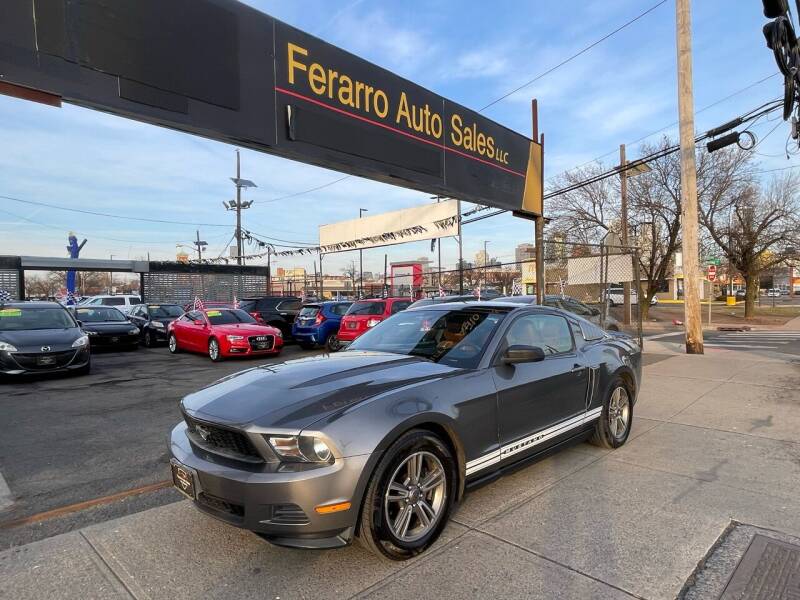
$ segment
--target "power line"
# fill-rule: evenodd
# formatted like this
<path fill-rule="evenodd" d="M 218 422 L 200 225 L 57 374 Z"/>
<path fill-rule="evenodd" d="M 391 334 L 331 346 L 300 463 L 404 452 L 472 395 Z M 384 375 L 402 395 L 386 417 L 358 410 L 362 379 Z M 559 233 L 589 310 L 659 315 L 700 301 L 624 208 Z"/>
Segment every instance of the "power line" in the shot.
<path fill-rule="evenodd" d="M 532 79 L 512 90 L 481 108 L 478 112 L 481 112 L 519 91 L 525 88 L 592 49 L 606 40 L 628 27 L 659 7 L 667 2 L 667 0 L 661 0 L 637 16 L 582 49 L 554 66 L 541 73 Z"/>
<path fill-rule="evenodd" d="M 256 200 L 257 203 L 266 203 L 275 202 L 296 197 L 326 188 L 351 177 L 351 175 L 348 175 L 322 185 L 302 191 L 267 200 Z"/>

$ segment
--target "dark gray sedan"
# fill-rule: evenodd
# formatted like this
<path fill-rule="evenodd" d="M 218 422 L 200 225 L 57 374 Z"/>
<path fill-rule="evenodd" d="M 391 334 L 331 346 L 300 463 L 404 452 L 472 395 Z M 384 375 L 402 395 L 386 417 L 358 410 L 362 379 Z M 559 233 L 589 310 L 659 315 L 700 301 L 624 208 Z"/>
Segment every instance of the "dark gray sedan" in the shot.
<path fill-rule="evenodd" d="M 405 560 L 425 550 L 437 538 L 466 489 L 563 446 L 588 439 L 604 447 L 616 448 L 628 440 L 641 374 L 641 349 L 625 334 L 609 333 L 570 313 L 545 307 L 488 302 L 439 304 L 400 312 L 359 337 L 347 351 L 258 367 L 237 373 L 182 399 L 183 421 L 171 433 L 173 483 L 202 511 L 280 545 L 309 548 L 336 548 L 358 538 L 363 545 L 392 559 Z"/>

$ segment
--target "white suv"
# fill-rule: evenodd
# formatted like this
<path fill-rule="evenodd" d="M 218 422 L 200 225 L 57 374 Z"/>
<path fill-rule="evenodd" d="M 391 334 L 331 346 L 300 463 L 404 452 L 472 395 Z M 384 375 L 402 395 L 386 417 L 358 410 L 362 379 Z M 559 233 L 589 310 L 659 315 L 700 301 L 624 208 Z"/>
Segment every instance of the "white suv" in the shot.
<path fill-rule="evenodd" d="M 141 298 L 136 295 L 100 295 L 91 297 L 83 300 L 80 304 L 82 306 L 111 306 L 116 308 L 127 315 L 134 306 L 142 303 Z"/>

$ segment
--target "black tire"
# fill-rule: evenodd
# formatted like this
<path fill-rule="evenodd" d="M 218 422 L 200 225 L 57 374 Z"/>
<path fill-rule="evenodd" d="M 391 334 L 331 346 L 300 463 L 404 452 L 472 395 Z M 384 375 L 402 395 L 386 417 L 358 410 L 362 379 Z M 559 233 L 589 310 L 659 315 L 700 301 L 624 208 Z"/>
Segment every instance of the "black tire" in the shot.
<path fill-rule="evenodd" d="M 177 343 L 176 337 L 173 332 L 169 337 L 168 341 L 168 345 L 170 353 L 175 354 L 179 353 L 180 349 Z"/>
<path fill-rule="evenodd" d="M 616 325 L 611 325 L 607 327 L 607 329 L 608 331 L 619 332 L 619 327 Z"/>
<path fill-rule="evenodd" d="M 331 334 L 326 338 L 325 346 L 326 350 L 330 353 L 337 352 L 341 349 L 341 345 L 336 334 Z"/>
<path fill-rule="evenodd" d="M 208 355 L 212 362 L 220 362 L 223 358 L 222 354 L 220 349 L 218 340 L 215 338 L 210 338 L 208 345 Z M 216 351 L 213 350 L 216 345 Z"/>
<path fill-rule="evenodd" d="M 299 342 L 300 347 L 305 350 L 311 350 L 315 348 L 316 344 L 308 342 Z"/>
<path fill-rule="evenodd" d="M 388 448 L 373 472 L 366 490 L 361 510 L 358 532 L 359 541 L 365 548 L 378 555 L 393 560 L 407 560 L 423 552 L 435 542 L 448 522 L 455 496 L 457 480 L 457 469 L 456 462 L 448 446 L 434 434 L 424 430 L 409 430 Z M 429 530 L 413 541 L 403 541 L 396 536 L 391 525 L 392 516 L 387 513 L 388 503 L 386 499 L 387 491 L 392 478 L 398 474 L 409 457 L 419 453 L 434 457 L 442 468 L 444 487 L 439 496 L 438 509 Z M 435 507 L 435 500 L 420 496 Z M 419 527 L 422 523 L 409 508 Z M 425 480 L 425 471 L 420 479 Z"/>
<path fill-rule="evenodd" d="M 149 329 L 145 329 L 144 333 L 143 334 L 143 343 L 145 347 L 149 348 L 153 347 L 154 343 L 152 337 L 152 335 Z"/>
<path fill-rule="evenodd" d="M 603 404 L 601 415 L 595 425 L 595 429 L 589 442 L 594 445 L 611 449 L 617 448 L 625 444 L 629 436 L 633 420 L 633 392 L 623 379 L 619 377 L 615 377 L 612 382 Z M 623 430 L 617 421 L 617 426 L 612 426 L 612 416 L 620 412 L 611 405 L 618 389 L 625 398 L 627 410 L 625 418 L 626 425 Z"/>

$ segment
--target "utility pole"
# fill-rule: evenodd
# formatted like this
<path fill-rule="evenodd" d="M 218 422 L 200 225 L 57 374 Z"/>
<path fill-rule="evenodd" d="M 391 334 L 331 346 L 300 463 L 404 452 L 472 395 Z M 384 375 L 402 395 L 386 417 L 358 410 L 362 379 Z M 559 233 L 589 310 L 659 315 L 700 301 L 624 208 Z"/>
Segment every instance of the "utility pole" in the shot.
<path fill-rule="evenodd" d="M 625 249 L 624 251 L 628 256 L 628 209 L 627 186 L 627 172 L 626 149 L 625 144 L 620 144 L 620 180 L 621 202 L 621 242 Z M 631 321 L 631 283 L 626 280 L 623 284 L 623 323 L 628 326 Z M 641 294 L 641 288 L 637 292 L 637 299 Z"/>
<path fill-rule="evenodd" d="M 458 253 L 459 259 L 458 263 L 459 271 L 459 294 L 464 295 L 463 261 L 463 240 L 462 227 L 461 208 L 460 199 L 457 202 L 458 226 Z"/>
<path fill-rule="evenodd" d="M 484 268 L 483 287 L 486 288 L 488 283 L 488 266 L 489 260 L 488 256 L 487 247 L 488 241 L 484 240 Z"/>
<path fill-rule="evenodd" d="M 359 248 L 359 269 L 360 273 L 359 278 L 359 298 L 363 297 L 363 249 Z M 369 209 L 359 208 L 359 219 L 362 219 L 363 212 L 368 212 Z"/>
<path fill-rule="evenodd" d="M 544 228 L 545 220 L 543 215 L 537 215 L 535 219 L 534 242 L 535 240 L 535 264 L 536 280 L 535 284 L 537 299 L 537 304 L 543 305 L 545 302 L 545 296 L 546 288 L 545 284 L 544 249 Z M 535 142 L 539 137 L 542 148 L 542 175 L 544 172 L 544 134 L 539 135 L 538 116 L 538 100 L 532 99 L 532 138 Z"/>
<path fill-rule="evenodd" d="M 241 201 L 241 192 L 242 188 L 258 187 L 253 181 L 241 178 L 240 157 L 239 149 L 236 149 L 236 177 L 230 179 L 234 182 L 236 189 L 236 199 L 227 202 L 223 202 L 223 206 L 228 210 L 236 210 L 236 226 L 235 235 L 237 251 L 237 265 L 243 265 L 243 249 L 241 219 L 241 211 L 250 208 L 253 201 Z"/>
<path fill-rule="evenodd" d="M 194 243 L 196 247 L 197 252 L 198 262 L 202 262 L 202 249 L 207 246 L 207 242 L 200 240 L 199 230 L 196 230 L 196 239 Z"/>
<path fill-rule="evenodd" d="M 704 354 L 699 294 L 698 217 L 694 120 L 691 32 L 690 0 L 676 0 L 677 71 L 678 75 L 678 94 L 680 137 L 682 217 L 682 247 L 684 286 L 684 301 L 686 337 L 686 354 Z"/>

